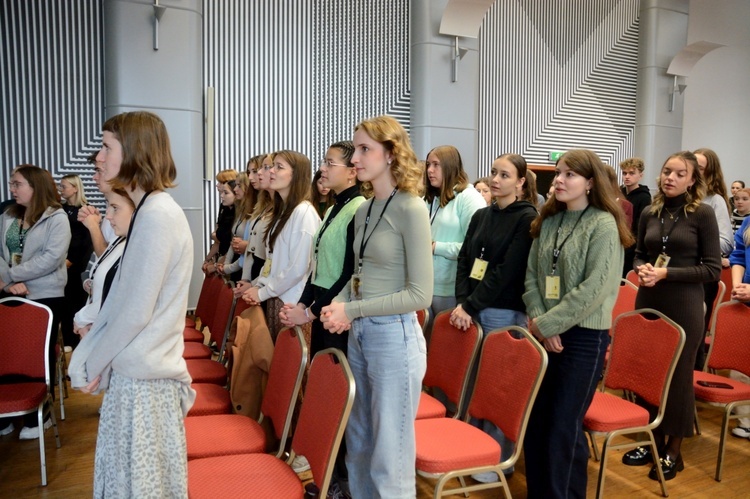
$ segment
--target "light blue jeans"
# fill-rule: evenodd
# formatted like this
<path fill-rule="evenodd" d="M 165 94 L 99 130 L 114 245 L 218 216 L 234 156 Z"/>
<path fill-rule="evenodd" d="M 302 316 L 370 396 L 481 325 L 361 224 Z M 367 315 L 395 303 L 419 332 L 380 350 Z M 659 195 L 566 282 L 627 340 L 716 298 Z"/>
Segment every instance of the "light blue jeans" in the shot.
<path fill-rule="evenodd" d="M 492 308 L 486 308 L 479 312 L 478 321 L 482 328 L 485 338 L 492 330 L 501 329 L 513 325 L 528 328 L 528 321 L 527 317 L 524 313 L 513 310 Z M 506 438 L 501 430 L 488 420 L 472 420 L 473 423 L 498 442 L 501 447 L 501 462 L 509 458 L 512 454 L 514 450 L 514 443 Z M 513 472 L 513 468 L 504 471 L 508 474 Z"/>
<path fill-rule="evenodd" d="M 352 496 L 358 499 L 380 498 L 395 499 L 416 497 L 415 461 L 416 456 L 414 422 L 419 402 L 422 381 L 426 370 L 426 344 L 415 313 L 359 318 L 352 323 L 348 346 L 348 360 L 356 381 L 356 395 L 346 432 L 347 454 L 346 460 Z"/>

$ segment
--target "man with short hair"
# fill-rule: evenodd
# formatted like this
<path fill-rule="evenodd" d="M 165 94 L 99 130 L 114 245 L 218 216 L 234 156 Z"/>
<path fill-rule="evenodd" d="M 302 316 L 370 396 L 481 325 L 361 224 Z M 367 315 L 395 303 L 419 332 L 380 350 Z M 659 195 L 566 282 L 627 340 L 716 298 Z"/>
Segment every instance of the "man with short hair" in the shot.
<path fill-rule="evenodd" d="M 622 192 L 633 206 L 633 221 L 631 227 L 633 234 L 637 240 L 639 222 L 642 211 L 651 204 L 651 195 L 647 186 L 641 185 L 639 183 L 643 176 L 644 170 L 644 164 L 642 159 L 635 157 L 626 159 L 619 164 L 622 175 L 623 185 L 620 187 Z M 623 272 L 623 277 L 625 277 L 629 270 L 633 270 L 633 261 L 635 254 L 635 244 L 629 248 L 625 248 L 625 256 Z"/>

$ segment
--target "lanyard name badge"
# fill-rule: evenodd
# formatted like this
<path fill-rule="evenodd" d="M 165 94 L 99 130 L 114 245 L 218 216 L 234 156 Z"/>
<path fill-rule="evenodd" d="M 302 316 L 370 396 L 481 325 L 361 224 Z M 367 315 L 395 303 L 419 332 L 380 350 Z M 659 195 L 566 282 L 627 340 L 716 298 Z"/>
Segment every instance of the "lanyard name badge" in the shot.
<path fill-rule="evenodd" d="M 562 229 L 562 224 L 566 214 L 564 212 L 556 233 L 555 242 L 553 252 L 552 270 L 550 275 L 546 276 L 545 283 L 545 299 L 560 299 L 560 277 L 556 274 L 557 268 L 557 263 L 562 249 L 564 245 L 573 233 L 578 224 L 590 205 L 588 205 L 579 216 L 572 228 L 560 245 L 558 247 L 558 239 Z"/>
<path fill-rule="evenodd" d="M 88 290 L 89 298 L 88 303 L 92 303 L 94 296 L 93 282 L 97 271 L 101 263 L 126 239 L 123 237 L 118 237 L 107 249 L 97 261 L 91 270 L 90 276 L 84 283 L 84 288 L 88 282 Z M 120 259 L 112 266 L 118 266 Z"/>
<path fill-rule="evenodd" d="M 358 259 L 358 264 L 357 271 L 352 275 L 351 282 L 351 300 L 362 300 L 362 288 L 363 284 L 362 273 L 364 252 L 368 242 L 377 228 L 389 204 L 398 190 L 397 186 L 392 192 L 387 200 L 381 213 L 369 237 L 365 237 L 369 223 L 373 204 L 374 204 L 374 197 L 372 200 L 368 209 L 365 221 Z"/>
<path fill-rule="evenodd" d="M 473 279 L 481 281 L 485 276 L 488 265 L 488 261 L 484 260 L 484 254 L 486 247 L 486 241 L 483 241 L 479 257 L 475 258 L 469 277 Z M 484 230 L 486 221 L 490 218 L 491 214 L 489 212 L 488 214 L 479 230 L 479 234 L 486 237 L 487 231 Z"/>
<path fill-rule="evenodd" d="M 667 255 L 666 250 L 666 246 L 668 242 L 669 238 L 677 223 L 680 218 L 679 216 L 676 217 L 668 233 L 665 236 L 664 229 L 664 218 L 662 215 L 661 220 L 661 229 L 662 251 L 658 256 L 654 265 L 655 268 L 666 268 L 668 265 L 671 257 Z"/>
<path fill-rule="evenodd" d="M 18 219 L 19 241 L 20 253 L 13 253 L 11 256 L 11 267 L 21 264 L 23 251 L 26 235 L 29 229 L 23 229 L 23 223 L 21 219 Z"/>

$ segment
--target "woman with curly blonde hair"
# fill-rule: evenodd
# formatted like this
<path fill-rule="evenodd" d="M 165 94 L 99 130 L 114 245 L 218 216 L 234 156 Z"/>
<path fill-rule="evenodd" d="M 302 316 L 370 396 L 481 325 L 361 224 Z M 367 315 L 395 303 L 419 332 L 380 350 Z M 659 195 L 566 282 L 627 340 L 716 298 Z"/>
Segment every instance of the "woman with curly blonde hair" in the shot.
<path fill-rule="evenodd" d="M 364 192 L 374 197 L 358 207 L 354 220 L 354 272 L 350 281 L 329 306 L 322 308 L 321 319 L 328 331 L 339 333 L 349 329 L 348 358 L 357 386 L 357 393 L 346 432 L 347 454 L 346 462 L 353 497 L 413 498 L 416 488 L 414 465 L 416 455 L 414 425 L 422 381 L 426 368 L 426 345 L 415 311 L 429 306 L 432 298 L 433 276 L 429 217 L 425 203 L 418 196 L 421 173 L 406 131 L 393 117 L 381 116 L 365 120 L 356 126 L 353 141 L 355 149 L 351 162 L 355 167 Z"/>

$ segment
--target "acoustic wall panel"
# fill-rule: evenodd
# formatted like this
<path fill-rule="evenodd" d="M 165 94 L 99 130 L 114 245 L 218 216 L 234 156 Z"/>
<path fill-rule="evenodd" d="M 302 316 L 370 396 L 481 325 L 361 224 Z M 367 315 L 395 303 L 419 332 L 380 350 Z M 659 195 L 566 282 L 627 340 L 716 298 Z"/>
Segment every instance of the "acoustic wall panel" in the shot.
<path fill-rule="evenodd" d="M 69 173 L 81 173 L 89 200 L 101 204 L 103 199 L 91 180 L 93 170 L 86 160 L 89 154 L 98 150 L 101 144 L 101 126 L 103 122 L 103 61 L 101 0 L 4 0 L 0 6 L 0 126 L 0 156 L 3 166 L 0 170 L 0 180 L 5 185 L 14 166 L 24 163 L 31 163 L 50 170 L 56 178 Z"/>
<path fill-rule="evenodd" d="M 479 144 L 478 152 L 480 171 L 487 173 L 494 158 L 501 153 L 512 152 L 524 155 L 530 164 L 549 164 L 548 152 L 587 147 L 596 151 L 603 160 L 615 166 L 622 160 L 632 155 L 635 123 L 638 38 L 638 0 L 583 0 L 572 2 L 557 0 L 505 0 L 496 2 L 486 16 L 480 33 Z"/>

